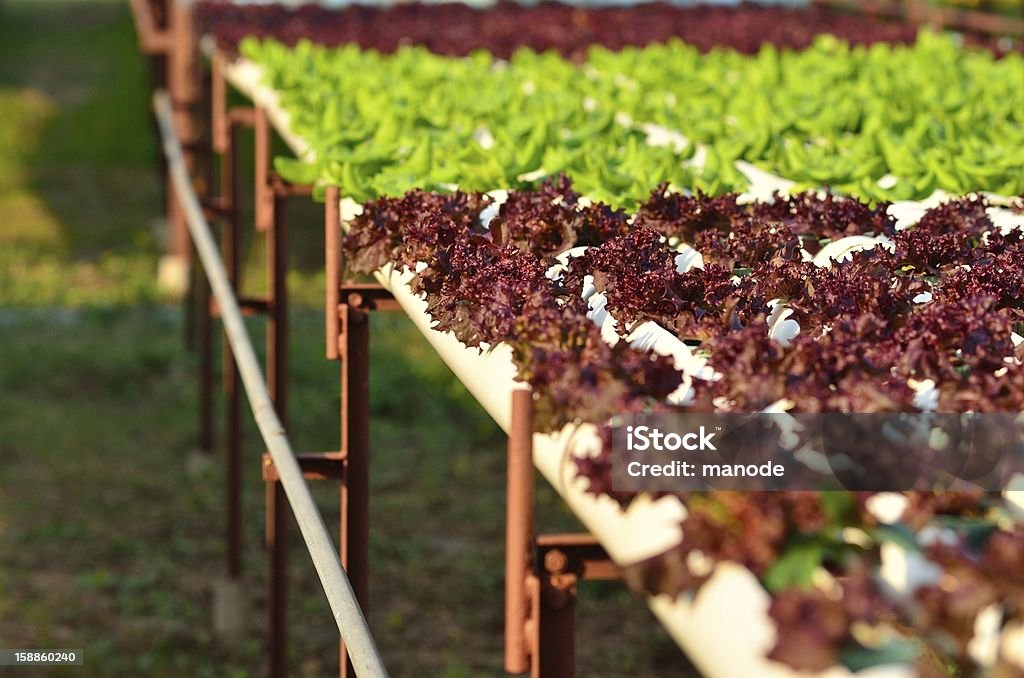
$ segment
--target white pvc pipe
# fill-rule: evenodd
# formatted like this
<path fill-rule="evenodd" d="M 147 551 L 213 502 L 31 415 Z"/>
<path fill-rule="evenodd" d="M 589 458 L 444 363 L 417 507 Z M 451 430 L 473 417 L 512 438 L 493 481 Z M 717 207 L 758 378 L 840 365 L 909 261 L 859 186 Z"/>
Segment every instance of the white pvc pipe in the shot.
<path fill-rule="evenodd" d="M 272 459 L 321 582 L 353 666 L 360 677 L 384 677 L 388 675 L 363 613 L 359 606 L 322 517 L 314 502 L 291 447 L 285 429 L 278 418 L 263 377 L 261 367 L 246 330 L 238 304 L 220 258 L 220 254 L 195 193 L 183 159 L 181 146 L 173 127 L 170 99 L 164 90 L 154 93 L 153 102 L 176 197 L 184 212 L 192 238 L 220 310 L 224 328 L 259 430 Z"/>

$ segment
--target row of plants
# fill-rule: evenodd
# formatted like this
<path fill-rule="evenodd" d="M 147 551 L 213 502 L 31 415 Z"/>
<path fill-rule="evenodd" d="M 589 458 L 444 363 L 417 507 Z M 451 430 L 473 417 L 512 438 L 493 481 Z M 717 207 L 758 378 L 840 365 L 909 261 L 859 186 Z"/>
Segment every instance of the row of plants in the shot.
<path fill-rule="evenodd" d="M 941 7 L 951 7 L 956 9 L 972 11 L 979 11 L 1009 16 L 1024 17 L 1024 1 L 1020 0 L 930 0 L 929 4 Z"/>
<path fill-rule="evenodd" d="M 683 411 L 756 411 L 783 401 L 790 412 L 998 411 L 1019 412 L 1024 406 L 1024 349 L 1014 344 L 1024 318 L 1024 239 L 1020 230 L 995 229 L 981 197 L 960 198 L 928 211 L 915 227 L 898 231 L 886 208 L 809 192 L 769 203 L 740 204 L 735 195 L 689 197 L 658 188 L 632 213 L 584 200 L 563 177 L 532 191 L 512 191 L 497 210 L 488 194 L 411 192 L 401 197 L 372 200 L 352 222 L 344 244 L 350 267 L 367 274 L 389 264 L 413 273 L 411 287 L 424 296 L 437 330 L 453 332 L 466 346 L 511 345 L 519 377 L 533 387 L 542 432 L 586 422 L 602 427 L 606 453 L 575 459 L 592 492 L 629 504 L 635 496 L 611 491 L 608 419 L 619 412 L 666 410 L 668 396 L 689 383 Z M 710 492 L 685 495 L 684 539 L 676 548 L 631 568 L 626 577 L 639 591 L 676 595 L 701 588 L 719 562 L 737 562 L 750 569 L 773 595 L 769 614 L 781 630 L 770 657 L 798 669 L 819 670 L 840 663 L 855 668 L 897 660 L 914 661 L 926 676 L 991 669 L 1011 674 L 1024 668 L 998 646 L 999 637 L 1024 633 L 1024 583 L 1018 572 L 1024 557 L 1024 527 L 999 494 L 977 492 L 905 493 L 899 515 L 881 519 L 872 504 L 884 495 L 871 492 Z M 671 358 L 634 347 L 626 339 L 639 324 L 652 321 L 684 340 L 710 369 L 684 374 Z M 901 549 L 927 573 L 916 588 L 895 594 L 876 575 L 891 548 Z M 878 246 L 820 267 L 806 261 L 829 243 L 852 234 L 879 238 Z M 770 336 L 768 320 L 779 302 L 792 312 L 800 332 L 785 339 Z M 598 296 L 615 319 L 620 341 L 608 341 L 595 321 Z M 934 383 L 935 400 L 928 406 L 915 399 L 914 381 Z M 678 259 L 685 243 L 701 253 L 700 266 L 684 269 Z M 979 651 L 976 622 L 984 614 L 988 620 L 988 650 Z"/>
<path fill-rule="evenodd" d="M 766 46 L 753 56 L 722 49 L 705 54 L 679 41 L 615 52 L 595 46 L 581 65 L 552 54 L 518 50 L 507 62 L 482 52 L 454 60 L 411 46 L 388 55 L 351 46 L 333 49 L 302 42 L 291 48 L 274 41 L 244 40 L 240 52 L 262 67 L 268 85 L 278 93 L 293 130 L 310 143 L 316 158 L 310 162 L 280 161 L 279 170 L 292 181 L 334 183 L 357 200 L 403 193 L 411 188 L 481 190 L 531 187 L 540 177 L 569 173 L 583 193 L 618 207 L 633 207 L 659 182 L 714 194 L 747 189 L 751 181 L 735 167 L 739 159 L 808 187 L 826 186 L 839 193 L 869 199 L 923 199 L 939 189 L 955 194 L 979 189 L 1011 196 L 1024 192 L 1024 75 L 1024 56 L 1014 54 L 998 60 L 987 52 L 962 50 L 951 38 L 924 32 L 913 45 L 878 44 L 862 49 L 824 35 L 800 53 Z"/>
<path fill-rule="evenodd" d="M 635 496 L 611 491 L 608 419 L 623 412 L 668 410 L 746 412 L 773 407 L 793 412 L 1020 412 L 1023 406 L 1024 243 L 1019 232 L 994 228 L 982 197 L 959 198 L 927 212 L 912 229 L 899 230 L 883 201 L 983 189 L 1011 196 L 1024 192 L 1023 58 L 965 49 L 951 37 L 922 33 L 913 44 L 887 44 L 881 33 L 864 32 L 862 48 L 830 36 L 777 38 L 769 21 L 763 38 L 801 51 L 764 46 L 751 27 L 720 41 L 736 49 L 705 50 L 719 39 L 693 46 L 679 41 L 622 48 L 666 39 L 642 24 L 669 32 L 671 10 L 660 6 L 619 16 L 545 5 L 527 20 L 533 10 L 503 6 L 489 13 L 453 7 L 395 9 L 391 28 L 367 7 L 345 10 L 348 22 L 309 30 L 310 17 L 328 16 L 313 7 L 288 16 L 269 8 L 249 28 L 213 30 L 229 48 L 242 34 L 273 35 L 285 41 L 243 39 L 238 52 L 259 64 L 314 158 L 278 161 L 278 170 L 297 183 L 335 184 L 364 205 L 344 243 L 352 270 L 369 273 L 389 264 L 410 271 L 438 331 L 452 331 L 467 347 L 509 345 L 520 377 L 535 389 L 538 428 L 551 433 L 582 422 L 596 426 L 605 448 L 574 459 L 591 492 L 629 504 Z M 895 660 L 915 661 L 925 674 L 1024 670 L 1024 661 L 999 647 L 999 638 L 1024 634 L 1024 584 L 1014 572 L 1024 560 L 1024 533 L 1012 502 L 981 492 L 902 493 L 899 514 L 881 518 L 875 506 L 892 492 L 709 492 L 685 496 L 684 540 L 672 550 L 630 568 L 626 577 L 639 591 L 675 595 L 700 589 L 720 562 L 740 563 L 773 594 L 770 615 L 781 630 L 770 656 L 797 669 L 816 670 L 842 663 L 853 668 Z M 750 186 L 738 159 L 813 188 L 824 186 L 868 202 L 809 192 L 748 205 L 734 193 Z M 669 332 L 692 360 L 684 370 L 674 358 L 632 345 L 632 333 L 652 324 Z M 896 549 L 924 573 L 918 586 L 895 592 L 879 574 Z M 846 236 L 863 236 L 877 246 L 820 267 L 823 252 Z M 473 31 L 429 34 L 430 18 L 463 11 Z M 514 188 L 500 206 L 482 190 Z M 578 28 L 553 39 L 559 15 Z M 341 48 L 329 49 L 298 38 L 310 36 Z M 783 320 L 799 331 L 773 332 Z"/>
<path fill-rule="evenodd" d="M 681 7 L 659 2 L 613 7 L 582 7 L 547 1 L 530 6 L 506 1 L 482 10 L 459 3 L 422 4 L 413 3 L 384 7 L 359 5 L 337 8 L 308 4 L 297 8 L 276 4 L 244 5 L 206 0 L 197 4 L 196 13 L 201 31 L 216 38 L 219 47 L 232 51 L 245 37 L 272 38 L 291 46 L 305 39 L 327 46 L 355 45 L 391 54 L 406 45 L 418 45 L 441 55 L 464 56 L 481 49 L 505 59 L 522 47 L 540 52 L 552 50 L 575 60 L 584 60 L 590 46 L 600 45 L 613 50 L 679 39 L 707 52 L 714 47 L 727 47 L 753 55 L 765 44 L 794 49 L 807 48 L 818 34 L 830 34 L 855 44 L 868 45 L 878 42 L 914 42 L 915 30 L 911 25 L 817 7 L 801 8 L 747 4 L 732 7 L 714 6 Z"/>

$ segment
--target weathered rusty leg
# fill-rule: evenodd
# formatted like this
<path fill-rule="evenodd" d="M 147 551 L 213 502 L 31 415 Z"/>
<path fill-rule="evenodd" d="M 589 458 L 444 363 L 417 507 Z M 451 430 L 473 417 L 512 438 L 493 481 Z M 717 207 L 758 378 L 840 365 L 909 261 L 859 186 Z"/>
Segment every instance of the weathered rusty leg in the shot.
<path fill-rule="evenodd" d="M 167 84 L 175 114 L 175 126 L 178 136 L 188 148 L 194 141 L 194 127 L 190 107 L 194 100 L 197 84 L 195 80 L 196 51 L 197 47 L 191 8 L 187 3 L 173 2 L 168 8 L 168 30 L 170 34 L 171 48 L 167 58 Z M 169 254 L 187 265 L 191 258 L 191 245 L 183 213 L 173 196 L 169 203 Z M 193 155 L 186 149 L 186 160 L 193 169 Z"/>
<path fill-rule="evenodd" d="M 369 314 L 356 304 L 348 303 L 342 306 L 342 332 L 344 347 L 341 357 L 341 392 L 342 450 L 346 457 L 346 470 L 341 492 L 342 517 L 341 538 L 342 561 L 363 611 L 368 612 L 369 487 Z M 345 661 L 340 675 L 354 676 L 351 666 Z M 345 656 L 343 647 L 341 657 Z"/>
<path fill-rule="evenodd" d="M 531 563 L 533 542 L 535 495 L 535 472 L 532 459 L 532 393 L 527 390 L 516 390 L 512 397 L 512 418 L 508 441 L 507 482 L 505 613 L 505 670 L 510 673 L 524 673 L 530 669 L 533 650 L 527 626 L 531 619 L 531 596 L 528 579 L 531 575 Z"/>
<path fill-rule="evenodd" d="M 532 391 L 519 389 L 512 394 L 512 413 L 508 441 L 507 485 L 505 640 L 505 671 L 518 674 L 529 672 L 532 678 L 571 678 L 575 671 L 575 618 L 578 582 L 584 579 L 618 579 L 622 574 L 590 534 L 535 535 L 536 473 L 533 462 Z"/>
<path fill-rule="evenodd" d="M 542 566 L 540 593 L 539 646 L 539 661 L 534 660 L 543 678 L 572 678 L 575 671 L 575 617 L 577 594 L 577 574 L 565 571 L 567 563 L 564 555 L 557 551 L 550 551 Z M 561 559 L 550 556 L 560 555 Z"/>
<path fill-rule="evenodd" d="M 225 397 L 227 499 L 227 569 L 229 578 L 236 580 L 242 573 L 242 521 L 241 516 L 242 454 L 241 387 L 239 375 L 226 334 L 223 339 L 222 364 L 222 386 Z M 240 229 L 238 207 L 238 127 L 232 124 L 228 132 L 227 148 L 222 158 L 221 184 L 224 188 L 225 206 L 225 216 L 221 245 L 223 259 L 236 297 L 241 295 L 240 262 Z"/>
<path fill-rule="evenodd" d="M 287 425 L 287 375 L 288 323 L 286 279 L 287 269 L 287 233 L 284 207 L 286 198 L 279 197 L 274 200 L 272 218 L 268 232 L 267 262 L 271 288 L 269 298 L 270 315 L 267 330 L 267 366 L 268 386 L 281 421 Z M 281 483 L 267 483 L 267 544 L 270 555 L 270 575 L 268 601 L 270 640 L 269 644 L 270 674 L 275 678 L 284 678 L 287 673 L 287 537 L 290 509 Z"/>
<path fill-rule="evenodd" d="M 199 386 L 198 400 L 199 430 L 199 449 L 207 454 L 213 451 L 213 402 L 212 397 L 214 377 L 213 372 L 213 352 L 212 321 L 210 309 L 210 288 L 205 276 L 200 273 L 195 282 L 195 309 L 197 317 Z"/>

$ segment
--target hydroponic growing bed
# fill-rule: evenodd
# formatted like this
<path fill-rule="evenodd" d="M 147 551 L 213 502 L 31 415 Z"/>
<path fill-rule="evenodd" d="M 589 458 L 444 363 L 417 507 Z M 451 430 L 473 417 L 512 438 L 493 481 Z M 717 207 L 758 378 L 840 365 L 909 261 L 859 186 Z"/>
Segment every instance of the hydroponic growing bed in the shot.
<path fill-rule="evenodd" d="M 481 55 L 450 61 L 407 47 L 388 57 L 358 50 L 243 42 L 229 78 L 265 108 L 300 160 L 279 160 L 278 169 L 297 182 L 341 186 L 347 197 L 349 262 L 358 270 L 376 273 L 496 421 L 508 428 L 508 395 L 518 378 L 534 387 L 541 433 L 535 441 L 535 462 L 651 600 L 652 608 L 703 669 L 717 675 L 756 675 L 896 661 L 991 667 L 1020 667 L 1023 534 L 1018 494 L 720 493 L 656 499 L 611 494 L 602 430 L 611 414 L 674 403 L 707 411 L 1020 411 L 1024 382 L 1018 349 L 1024 273 L 1021 269 L 1020 204 L 1007 197 L 944 199 L 973 189 L 1011 196 L 1024 191 L 1014 152 L 1021 137 L 1020 57 L 963 51 L 945 38 L 925 34 L 914 46 L 852 49 L 830 38 L 800 53 L 765 49 L 753 57 L 668 45 L 616 52 L 593 49 L 582 65 L 520 51 L 504 62 Z M 892 206 L 798 191 L 824 186 L 864 199 L 917 198 Z M 693 189 L 748 191 L 711 198 L 679 193 Z M 795 197 L 747 204 L 777 188 L 789 189 Z M 531 189 L 543 177 L 571 175 Z"/>

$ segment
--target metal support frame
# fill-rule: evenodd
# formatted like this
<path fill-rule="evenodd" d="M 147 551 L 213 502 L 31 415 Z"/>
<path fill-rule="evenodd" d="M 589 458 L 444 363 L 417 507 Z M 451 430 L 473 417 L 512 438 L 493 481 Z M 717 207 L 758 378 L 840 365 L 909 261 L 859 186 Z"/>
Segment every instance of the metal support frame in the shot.
<path fill-rule="evenodd" d="M 275 195 L 272 212 L 272 220 L 267 233 L 267 269 L 270 280 L 269 299 L 270 312 L 267 316 L 266 363 L 269 390 L 279 416 L 287 427 L 288 310 L 286 285 L 287 263 L 287 227 L 284 198 Z M 277 677 L 287 676 L 287 537 L 291 514 L 282 484 L 275 482 L 266 485 L 266 544 L 271 559 L 268 597 L 269 603 L 271 675 Z"/>
<path fill-rule="evenodd" d="M 200 258 L 210 282 L 212 291 L 222 308 L 225 330 L 237 359 L 238 368 L 258 427 L 279 476 L 279 484 L 289 505 L 294 507 L 299 529 L 327 595 L 340 635 L 351 640 L 351 661 L 363 675 L 386 677 L 387 673 L 365 618 L 334 548 L 321 515 L 314 502 L 298 460 L 292 449 L 258 362 L 230 283 L 201 204 L 192 185 L 183 151 L 174 129 L 173 108 L 165 91 L 154 94 L 154 103 L 169 169 Z"/>
<path fill-rule="evenodd" d="M 287 418 L 287 227 L 284 207 L 289 197 L 311 194 L 310 187 L 289 184 L 271 170 L 272 130 L 263 108 L 228 108 L 223 54 L 214 54 L 210 82 L 209 146 L 221 159 L 216 183 L 211 175 L 206 185 L 211 188 L 202 205 L 206 214 L 222 220 L 221 251 L 231 285 L 243 313 L 267 317 L 266 370 L 269 393 L 281 422 Z M 532 458 L 532 393 L 520 390 L 513 398 L 513 421 L 509 436 L 508 515 L 506 574 L 506 668 L 509 672 L 556 678 L 573 675 L 575 664 L 574 630 L 577 586 L 581 579 L 617 579 L 620 573 L 591 535 L 534 535 L 535 473 Z M 326 333 L 325 356 L 330 360 L 340 360 L 340 451 L 298 454 L 299 469 L 307 480 L 340 480 L 340 559 L 361 609 L 369 609 L 369 318 L 372 311 L 400 310 L 392 295 L 378 284 L 346 281 L 341 252 L 340 191 L 329 186 L 325 206 Z M 266 488 L 265 544 L 271 558 L 268 586 L 268 661 L 272 678 L 287 676 L 287 540 L 290 509 L 272 459 L 264 452 L 261 466 Z M 237 580 L 242 570 L 241 474 L 242 470 L 241 390 L 235 362 L 225 339 L 222 382 L 226 404 L 228 576 Z M 241 242 L 239 211 L 239 131 L 250 126 L 255 134 L 254 227 L 268 239 L 266 267 L 270 290 L 265 297 L 243 297 L 240 260 Z M 212 411 L 211 318 L 219 316 L 218 307 L 201 286 L 195 287 L 200 298 L 201 430 L 205 430 Z M 339 673 L 344 678 L 355 674 L 342 639 L 339 648 Z M 195 155 L 191 156 L 191 170 L 196 171 Z"/>
<path fill-rule="evenodd" d="M 505 614 L 505 671 L 516 674 L 529 672 L 532 678 L 569 678 L 575 674 L 575 617 L 578 583 L 583 580 L 612 580 L 621 578 L 621 572 L 593 536 L 588 534 L 556 534 L 535 536 L 536 471 L 533 462 L 533 393 L 524 389 L 513 392 L 511 421 L 508 440 L 507 483 Z"/>
<path fill-rule="evenodd" d="M 340 451 L 301 454 L 297 459 L 307 480 L 340 480 L 340 508 L 339 555 L 361 608 L 367 610 L 369 573 L 369 316 L 372 311 L 399 309 L 393 297 L 379 285 L 343 282 L 340 247 L 339 191 L 335 188 L 328 188 L 325 209 L 325 230 L 327 283 L 327 358 L 340 361 L 340 388 L 341 400 Z M 285 531 L 283 522 L 277 514 L 277 476 L 271 460 L 264 454 L 263 477 L 268 484 L 268 510 L 267 541 L 272 551 L 271 577 L 270 648 L 271 676 L 283 676 L 288 672 L 285 657 L 287 642 L 285 608 L 288 594 L 283 584 L 285 573 Z M 271 234 L 281 231 L 281 211 L 284 198 L 294 195 L 309 195 L 308 188 L 287 184 L 267 168 L 259 169 L 260 162 L 269 163 L 270 151 L 269 129 L 264 113 L 258 108 L 254 113 L 257 155 L 256 184 L 256 213 L 268 194 L 273 198 L 272 209 L 263 216 L 262 227 Z M 342 677 L 355 675 L 342 640 L 339 646 L 339 672 Z M 283 284 L 283 262 L 272 255 L 267 264 L 276 271 Z M 283 299 L 285 291 L 282 287 L 271 299 Z M 279 343 L 287 338 L 282 335 L 275 338 Z"/>
<path fill-rule="evenodd" d="M 244 313 L 266 318 L 266 352 L 265 367 L 269 392 L 279 418 L 287 422 L 288 320 L 287 286 L 288 252 L 286 205 L 287 197 L 304 192 L 279 181 L 271 181 L 268 167 L 271 132 L 263 109 L 228 109 L 223 57 L 217 53 L 212 61 L 210 123 L 211 147 L 222 157 L 218 197 L 207 200 L 206 210 L 224 216 L 221 249 L 234 292 Z M 268 579 L 268 657 L 271 677 L 287 676 L 287 538 L 290 514 L 283 488 L 274 474 L 267 475 L 265 456 L 264 469 L 266 504 L 265 545 L 270 557 L 270 575 Z M 256 147 L 264 149 L 263 155 L 257 153 L 256 192 L 261 198 L 269 193 L 269 210 L 262 215 L 263 223 L 256 225 L 266 236 L 267 295 L 260 297 L 242 296 L 239 209 L 239 131 L 244 127 L 254 128 Z M 232 578 L 241 574 L 242 525 L 241 512 L 242 460 L 241 395 L 229 350 L 225 345 L 223 385 L 226 403 L 227 430 L 226 441 L 227 454 L 228 572 Z M 215 304 L 210 304 L 204 315 L 216 317 L 220 312 Z"/>
<path fill-rule="evenodd" d="M 184 159 L 190 170 L 194 171 L 194 147 L 196 140 L 196 128 L 192 113 L 200 85 L 198 81 L 198 44 L 191 6 L 177 0 L 169 0 L 166 12 L 167 25 L 165 41 L 169 43 L 166 54 L 166 82 L 174 113 L 175 129 L 186 150 Z M 191 261 L 192 249 L 184 216 L 179 203 L 173 196 L 173 187 L 168 186 L 169 240 L 167 253 L 187 263 Z"/>
<path fill-rule="evenodd" d="M 311 195 L 311 187 L 289 184 L 271 169 L 273 132 L 264 108 L 229 108 L 224 56 L 217 51 L 212 59 L 210 131 L 213 150 L 222 156 L 219 194 L 207 201 L 206 209 L 224 218 L 222 249 L 243 313 L 267 317 L 267 371 L 269 388 L 280 418 L 287 418 L 287 227 L 284 208 L 289 197 Z M 341 283 L 340 224 L 336 189 L 328 191 L 325 218 L 328 246 L 328 281 L 328 296 L 333 295 L 333 314 L 328 312 L 328 359 L 342 359 L 340 371 L 341 413 L 341 450 L 298 455 L 299 466 L 308 480 L 340 480 L 340 556 L 360 605 L 366 607 L 368 595 L 369 413 L 369 313 L 374 310 L 391 310 L 399 307 L 379 285 Z M 268 657 L 271 677 L 287 676 L 287 507 L 272 461 L 264 454 L 262 468 L 266 489 L 265 541 L 271 559 L 268 598 Z M 239 263 L 238 176 L 238 131 L 245 126 L 254 130 L 254 230 L 264 233 L 268 243 L 266 267 L 270 289 L 265 297 L 247 297 L 242 294 Z M 235 374 L 224 374 L 228 422 L 229 573 L 236 575 L 241 571 L 241 481 L 240 398 Z M 340 647 L 341 676 L 353 675 L 343 642 Z M 219 308 L 211 302 L 208 315 L 216 316 Z"/>
<path fill-rule="evenodd" d="M 341 422 L 341 455 L 344 460 L 340 498 L 341 515 L 340 556 L 362 609 L 367 610 L 369 603 L 369 377 L 369 318 L 372 311 L 394 311 L 400 308 L 390 293 L 378 284 L 347 281 L 342 267 L 341 240 L 340 191 L 336 186 L 326 189 L 324 221 L 326 287 L 325 294 L 325 354 L 328 360 L 340 360 Z M 339 648 L 341 677 L 355 675 L 342 642 Z"/>
<path fill-rule="evenodd" d="M 535 473 L 532 457 L 532 393 L 521 389 L 513 394 L 512 422 L 509 433 L 506 555 L 506 669 L 514 674 L 529 671 L 533 677 L 557 678 L 573 675 L 575 666 L 575 607 L 579 580 L 619 578 L 619 572 L 591 535 L 534 535 Z M 346 283 L 341 258 L 340 192 L 335 186 L 327 189 L 325 212 L 326 357 L 341 360 L 341 451 L 300 455 L 293 459 L 300 474 L 305 479 L 341 479 L 340 559 L 360 609 L 368 608 L 369 495 L 369 313 L 374 310 L 394 310 L 400 308 L 392 296 L 378 284 Z M 310 188 L 291 186 L 268 170 L 256 170 L 257 191 L 268 191 L 274 198 L 266 226 L 269 293 L 265 299 L 245 299 L 243 305 L 249 312 L 267 314 L 267 390 L 282 426 L 286 413 L 287 338 L 287 236 L 284 206 L 288 196 L 310 194 Z M 221 252 L 229 262 L 226 279 L 238 292 L 237 126 L 252 124 L 269 163 L 270 129 L 262 109 L 227 111 L 221 61 L 214 59 L 212 146 L 223 156 L 219 196 L 208 199 L 202 210 L 223 216 L 226 226 Z M 270 455 L 264 455 L 261 466 L 267 487 L 266 542 L 271 554 L 268 618 L 270 676 L 287 676 L 286 572 L 288 501 Z M 356 675 L 342 639 L 339 654 L 341 676 Z M 236 438 L 228 447 L 239 454 L 229 458 L 229 480 L 240 467 L 240 440 Z M 241 563 L 229 554 L 229 572 L 240 572 Z M 229 543 L 237 550 L 241 536 L 239 519 L 237 538 L 229 533 Z M 218 311 L 217 304 L 207 303 L 206 310 L 211 316 Z"/>
<path fill-rule="evenodd" d="M 287 279 L 288 265 L 287 202 L 293 196 L 311 196 L 312 187 L 294 185 L 282 179 L 270 169 L 273 133 L 264 108 L 256 107 L 252 115 L 255 151 L 254 197 L 255 201 L 255 229 L 265 233 L 267 241 L 266 267 L 269 289 L 265 299 L 252 300 L 249 307 L 252 312 L 262 312 L 267 320 L 266 349 L 266 367 L 270 392 L 281 420 L 287 422 L 287 385 L 289 341 Z M 265 544 L 270 556 L 270 572 L 268 584 L 268 655 L 271 677 L 282 678 L 288 675 L 287 650 L 287 614 L 288 598 L 287 575 L 288 527 L 290 523 L 290 509 L 281 483 L 271 480 L 266 483 L 266 517 Z M 229 114 L 221 117 L 228 120 L 233 117 Z"/>
<path fill-rule="evenodd" d="M 240 123 L 229 119 L 226 114 L 226 84 L 224 80 L 222 59 L 215 58 L 212 65 L 211 82 L 211 119 L 210 139 L 213 152 L 220 157 L 220 170 L 218 178 L 217 206 L 222 217 L 221 254 L 234 295 L 238 298 L 242 289 L 241 266 L 241 238 L 239 222 L 239 145 Z M 227 481 L 227 571 L 231 580 L 240 577 L 242 569 L 241 466 L 242 447 L 241 396 L 239 377 L 229 343 L 225 335 L 222 342 L 222 388 L 225 404 L 226 477 Z M 219 315 L 219 311 L 213 303 L 207 310 L 206 316 Z M 244 313 L 252 306 L 239 300 Z M 212 378 L 208 387 L 212 390 Z"/>
<path fill-rule="evenodd" d="M 213 405 L 214 359 L 212 319 L 208 309 L 215 305 L 206 276 L 197 268 L 191 271 L 192 279 L 186 299 L 187 318 L 192 318 L 186 324 L 186 343 L 195 341 L 198 355 L 199 385 L 199 447 L 201 451 L 212 454 L 214 447 Z M 210 126 L 207 119 L 201 122 L 202 135 L 197 134 L 193 147 L 195 167 L 193 184 L 203 206 L 205 215 L 211 220 L 222 218 L 226 221 L 236 218 L 233 209 L 228 209 L 228 200 L 232 199 L 233 193 L 229 185 L 218 181 L 218 174 L 228 173 L 227 180 L 231 182 L 230 169 L 223 161 L 219 166 L 213 152 Z M 209 111 L 209 97 L 211 74 L 206 69 L 200 73 L 201 90 L 196 99 L 200 111 Z M 223 199 L 219 193 L 222 189 L 228 197 Z"/>
<path fill-rule="evenodd" d="M 192 6 L 178 0 L 130 0 L 129 4 L 135 23 L 140 51 L 149 59 L 154 90 L 166 88 L 170 96 L 175 131 L 184 151 L 184 158 L 194 188 L 209 217 L 220 216 L 211 193 L 215 190 L 214 161 L 208 127 L 196 112 L 210 109 L 204 98 L 211 88 L 207 72 L 200 70 Z M 174 193 L 173 182 L 163 161 L 158 162 L 163 181 L 168 230 L 167 255 L 161 261 L 160 283 L 174 293 L 184 292 L 185 323 L 184 338 L 187 347 L 197 349 L 199 377 L 199 450 L 205 452 L 213 451 L 213 406 L 212 397 L 213 367 L 212 329 L 206 308 L 211 302 L 209 284 L 201 273 L 192 269 L 193 249 L 179 198 Z"/>
<path fill-rule="evenodd" d="M 269 312 L 269 304 L 254 305 L 253 300 L 241 297 L 242 285 L 240 211 L 239 135 L 246 120 L 229 117 L 226 113 L 227 102 L 222 59 L 214 58 L 211 68 L 210 89 L 210 142 L 212 154 L 220 158 L 215 195 L 208 196 L 204 206 L 206 211 L 220 217 L 221 225 L 220 251 L 229 283 L 243 313 L 249 315 Z M 243 529 L 242 524 L 242 452 L 241 393 L 239 376 L 228 340 L 224 334 L 221 349 L 222 361 L 221 388 L 224 400 L 226 495 L 226 570 L 229 580 L 238 580 L 242 572 Z M 201 378 L 201 402 L 211 403 L 201 414 L 204 420 L 209 416 L 212 427 L 212 402 L 213 378 L 212 369 Z M 212 345 L 212 322 L 204 321 L 199 326 L 201 346 Z M 200 305 L 200 317 L 219 318 L 220 310 L 215 300 L 210 300 L 205 308 Z"/>
<path fill-rule="evenodd" d="M 242 538 L 241 495 L 242 455 L 241 394 L 239 376 L 226 334 L 222 341 L 222 389 L 225 405 L 227 509 L 228 576 L 233 579 L 240 577 L 242 569 Z M 219 177 L 227 207 L 225 217 L 222 222 L 221 253 L 232 289 L 237 298 L 242 286 L 240 258 L 241 247 L 238 208 L 239 187 L 237 171 L 238 165 L 239 128 L 233 124 L 228 132 L 226 144 L 221 160 L 221 172 Z"/>
<path fill-rule="evenodd" d="M 205 90 L 199 76 L 198 42 L 191 3 L 180 0 L 128 0 L 136 28 L 140 52 L 149 57 L 154 89 L 166 89 L 170 97 L 176 134 L 182 148 L 188 174 L 193 179 L 197 177 L 194 165 L 199 130 L 194 116 L 199 94 Z M 168 239 L 166 255 L 161 259 L 159 281 L 164 288 L 176 294 L 189 293 L 189 303 L 197 300 L 193 290 L 195 282 L 191 278 L 192 246 L 181 205 L 165 166 L 161 162 L 160 171 L 164 179 L 164 200 L 168 223 Z M 190 348 L 197 320 L 195 309 L 189 306 L 186 318 L 186 340 Z"/>

